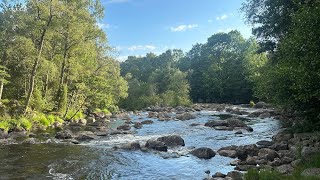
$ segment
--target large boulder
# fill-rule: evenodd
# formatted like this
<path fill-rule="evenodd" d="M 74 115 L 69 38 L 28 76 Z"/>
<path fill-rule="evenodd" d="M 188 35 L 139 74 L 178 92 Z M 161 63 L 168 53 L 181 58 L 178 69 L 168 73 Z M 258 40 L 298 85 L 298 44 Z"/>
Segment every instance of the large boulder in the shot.
<path fill-rule="evenodd" d="M 175 117 L 179 120 L 183 120 L 181 121 L 194 119 L 196 118 L 196 116 L 190 113 L 183 113 L 185 114 L 178 115 Z"/>
<path fill-rule="evenodd" d="M 259 149 L 255 144 L 251 144 L 251 145 L 240 146 L 236 149 L 237 155 L 237 157 L 241 160 L 247 160 L 245 159 L 249 156 L 257 156 L 259 151 Z"/>
<path fill-rule="evenodd" d="M 159 137 L 157 140 L 158 141 L 160 141 L 164 143 L 168 146 L 185 146 L 185 142 L 184 141 L 181 137 L 182 136 L 174 135 L 170 135 L 168 136 Z"/>
<path fill-rule="evenodd" d="M 191 150 L 191 154 L 199 158 L 204 159 L 210 159 L 216 155 L 216 154 L 212 149 L 203 147 L 202 148 L 198 148 L 192 151 Z"/>
<path fill-rule="evenodd" d="M 246 127 L 247 125 L 241 120 L 235 118 L 231 118 L 226 120 L 228 124 L 229 127 Z"/>
<path fill-rule="evenodd" d="M 131 142 L 127 144 L 122 147 L 123 149 L 130 150 L 140 150 L 141 148 L 140 143 L 138 142 Z"/>
<path fill-rule="evenodd" d="M 79 141 L 85 141 L 95 139 L 95 136 L 93 132 L 89 131 L 82 131 L 81 133 L 80 131 L 75 139 Z"/>
<path fill-rule="evenodd" d="M 74 138 L 74 137 L 73 133 L 69 130 L 63 130 L 65 131 L 58 132 L 56 133 L 55 138 L 60 139 L 70 139 Z"/>
<path fill-rule="evenodd" d="M 276 170 L 282 174 L 289 174 L 293 172 L 294 170 L 294 168 L 289 164 L 284 164 L 286 165 L 282 165 L 278 167 L 276 167 Z"/>
<path fill-rule="evenodd" d="M 131 126 L 127 124 L 123 124 L 125 125 L 118 126 L 117 129 L 118 130 L 127 131 L 131 129 Z"/>
<path fill-rule="evenodd" d="M 228 122 L 224 120 L 212 120 L 208 121 L 206 124 L 205 122 L 205 126 L 209 127 L 224 126 L 228 126 Z"/>
<path fill-rule="evenodd" d="M 269 108 L 272 106 L 264 102 L 259 102 L 255 104 L 255 108 Z"/>
<path fill-rule="evenodd" d="M 154 150 L 167 152 L 168 146 L 167 148 L 166 144 L 160 141 L 150 140 L 148 140 L 145 145 L 146 148 L 152 149 Z"/>
<path fill-rule="evenodd" d="M 233 158 L 236 158 L 237 156 L 237 151 L 235 150 L 219 150 L 218 153 L 221 157 L 222 156 Z"/>
<path fill-rule="evenodd" d="M 279 157 L 278 153 L 274 150 L 267 148 L 263 148 L 259 150 L 258 155 L 260 157 L 265 159 L 269 161 L 273 161 L 274 159 Z"/>

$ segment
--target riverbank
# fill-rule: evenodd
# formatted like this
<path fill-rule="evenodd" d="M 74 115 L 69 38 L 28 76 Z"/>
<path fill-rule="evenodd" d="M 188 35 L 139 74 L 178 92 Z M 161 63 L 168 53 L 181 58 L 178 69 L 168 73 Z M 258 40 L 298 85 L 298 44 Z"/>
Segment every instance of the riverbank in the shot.
<path fill-rule="evenodd" d="M 128 179 L 133 178 L 158 177 L 175 178 L 180 177 L 186 179 L 199 176 L 208 177 L 204 171 L 210 170 L 209 176 L 215 175 L 214 179 L 243 177 L 239 171 L 245 171 L 249 169 L 257 169 L 266 168 L 282 170 L 284 174 L 289 174 L 295 163 L 299 163 L 299 156 L 291 156 L 296 144 L 302 143 L 305 147 L 304 153 L 311 148 L 316 148 L 317 143 L 318 139 L 312 139 L 308 144 L 306 135 L 291 134 L 283 130 L 277 134 L 279 127 L 277 119 L 286 118 L 278 111 L 260 104 L 255 108 L 250 108 L 246 105 L 240 106 L 213 104 L 199 104 L 189 108 L 183 107 L 172 108 L 166 107 L 151 107 L 139 112 L 127 112 L 111 116 L 100 115 L 92 115 L 79 121 L 66 124 L 58 128 L 45 132 L 32 133 L 18 132 L 12 132 L 0 141 L 10 146 L 25 145 L 30 148 L 39 146 L 44 147 L 48 146 L 53 147 L 64 145 L 68 148 L 77 144 L 81 147 L 89 147 L 106 149 L 108 153 L 115 154 L 121 158 L 113 161 L 127 163 L 128 159 L 123 162 L 122 158 L 131 159 L 139 164 L 131 163 L 121 168 L 123 172 L 119 171 L 119 165 L 112 165 L 113 172 L 109 179 L 114 179 L 119 176 Z M 176 172 L 167 171 L 165 165 L 175 169 Z M 148 174 L 150 168 L 153 168 L 153 175 Z M 18 134 L 25 134 L 20 137 L 13 137 Z M 140 175 L 131 173 L 138 170 Z M 135 165 L 139 165 L 138 169 L 134 170 Z M 299 147 L 294 150 L 299 152 Z M 108 156 L 103 153 L 103 157 Z M 54 165 L 59 166 L 59 162 Z"/>

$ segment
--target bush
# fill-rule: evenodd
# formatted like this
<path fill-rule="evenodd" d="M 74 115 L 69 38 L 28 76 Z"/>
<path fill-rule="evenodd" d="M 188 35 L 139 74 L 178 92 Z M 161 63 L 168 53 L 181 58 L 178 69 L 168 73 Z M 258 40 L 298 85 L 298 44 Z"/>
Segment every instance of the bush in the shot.
<path fill-rule="evenodd" d="M 75 120 L 81 119 L 85 117 L 84 116 L 83 113 L 79 111 L 80 112 L 75 113 L 77 112 L 73 110 L 72 110 L 68 111 L 68 112 L 66 116 L 66 119 L 69 120 L 71 120 L 71 118 Z"/>
<path fill-rule="evenodd" d="M 19 120 L 21 127 L 22 127 L 26 130 L 28 131 L 31 130 L 32 126 L 32 124 L 28 119 L 24 118 L 20 118 Z"/>
<path fill-rule="evenodd" d="M 50 125 L 50 122 L 44 114 L 39 114 L 35 115 L 32 119 L 34 121 L 40 123 L 40 125 L 42 125 L 46 126 L 46 127 Z"/>
<path fill-rule="evenodd" d="M 11 128 L 11 126 L 8 120 L 0 120 L 0 129 L 2 129 L 6 132 L 8 132 Z"/>
<path fill-rule="evenodd" d="M 55 118 L 56 119 L 54 115 L 51 114 L 47 116 L 47 119 L 51 125 L 52 124 L 55 122 Z"/>

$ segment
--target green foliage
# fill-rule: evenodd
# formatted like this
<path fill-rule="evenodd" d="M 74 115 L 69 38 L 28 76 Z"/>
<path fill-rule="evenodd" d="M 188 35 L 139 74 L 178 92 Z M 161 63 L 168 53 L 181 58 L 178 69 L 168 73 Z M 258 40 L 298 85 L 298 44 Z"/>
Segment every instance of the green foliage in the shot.
<path fill-rule="evenodd" d="M 121 101 L 120 106 L 129 110 L 141 109 L 148 106 L 155 105 L 175 106 L 184 105 L 190 105 L 191 103 L 189 96 L 190 87 L 187 78 L 187 73 L 180 71 L 177 67 L 178 61 L 185 56 L 181 50 L 169 50 L 158 56 L 154 54 L 147 54 L 146 57 L 131 57 L 121 65 L 122 70 L 121 74 L 125 77 L 128 82 L 129 89 L 128 90 L 128 97 L 124 100 Z"/>
<path fill-rule="evenodd" d="M 189 79 L 191 88 L 191 92 L 190 94 L 194 102 L 211 102 L 222 103 L 226 102 L 231 103 L 248 103 L 252 98 L 252 91 L 253 83 L 249 78 L 249 74 L 252 70 L 248 64 L 250 63 L 250 59 L 248 59 L 248 54 L 255 50 L 252 45 L 255 43 L 252 39 L 245 40 L 238 31 L 232 31 L 228 33 L 219 33 L 211 36 L 205 44 L 198 44 L 194 46 L 187 55 L 187 58 L 181 59 L 181 61 L 188 61 L 184 64 L 190 64 L 190 74 Z"/>
<path fill-rule="evenodd" d="M 46 115 L 45 115 L 41 113 L 40 114 L 36 114 L 32 117 L 32 121 L 34 121 L 34 122 L 46 127 L 48 127 L 50 125 L 50 121 L 47 119 Z"/>
<path fill-rule="evenodd" d="M 18 120 L 20 122 L 21 128 L 22 126 L 25 130 L 30 131 L 32 128 L 32 122 L 31 122 L 26 118 L 23 117 Z"/>
<path fill-rule="evenodd" d="M 269 50 L 277 49 L 274 52 L 269 54 L 269 58 L 263 67 L 257 69 L 258 75 L 253 78 L 256 83 L 255 94 L 261 99 L 291 109 L 301 116 L 295 120 L 293 127 L 302 131 L 309 131 L 320 130 L 320 112 L 319 108 L 320 98 L 320 87 L 319 80 L 320 59 L 319 50 L 320 22 L 318 21 L 320 14 L 320 1 L 276 1 L 266 0 L 258 1 L 248 0 L 244 7 L 246 11 L 248 20 L 255 25 L 260 24 L 254 33 L 262 40 L 270 39 L 274 41 L 274 46 Z M 263 41 L 262 43 L 269 41 Z"/>
<path fill-rule="evenodd" d="M 259 172 L 258 170 L 250 170 L 244 175 L 244 179 L 247 180 L 283 180 L 285 177 L 279 173 L 275 171 L 273 171 L 263 170 Z"/>
<path fill-rule="evenodd" d="M 7 132 L 11 129 L 11 125 L 8 120 L 0 120 L 0 129 L 2 129 L 6 132 Z"/>
<path fill-rule="evenodd" d="M 47 126 L 58 120 L 51 116 L 46 117 L 40 113 L 56 112 L 62 115 L 78 111 L 91 110 L 97 108 L 117 111 L 120 99 L 127 97 L 127 83 L 120 75 L 120 64 L 110 56 L 111 49 L 107 44 L 107 37 L 103 30 L 98 27 L 97 23 L 104 13 L 100 0 L 86 1 L 41 1 L 29 0 L 24 2 L 16 1 L 2 1 L 0 7 L 0 88 L 4 87 L 0 97 L 17 103 L 6 104 L 1 110 L 1 115 L 21 116 L 22 114 L 28 117 L 39 111 L 32 119 L 39 124 Z"/>
<path fill-rule="evenodd" d="M 81 111 L 77 112 L 73 110 L 71 110 L 67 113 L 66 118 L 66 120 L 78 120 L 84 118 L 84 116 L 82 112 Z"/>

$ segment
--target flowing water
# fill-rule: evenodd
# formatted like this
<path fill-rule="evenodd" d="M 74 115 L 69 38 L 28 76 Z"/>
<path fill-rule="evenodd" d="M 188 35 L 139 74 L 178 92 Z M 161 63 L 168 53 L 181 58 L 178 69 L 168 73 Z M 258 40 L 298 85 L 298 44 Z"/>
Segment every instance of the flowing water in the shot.
<path fill-rule="evenodd" d="M 142 129 L 138 129 L 136 133 L 131 135 L 119 135 L 106 137 L 78 145 L 49 144 L 29 145 L 13 145 L 0 147 L 0 179 L 54 179 L 58 180 L 67 179 L 110 179 L 141 180 L 146 179 L 150 180 L 155 179 L 188 179 L 192 180 L 206 177 L 204 171 L 209 170 L 214 173 L 219 172 L 226 173 L 234 169 L 228 164 L 234 159 L 223 157 L 217 155 L 213 158 L 208 160 L 199 159 L 189 154 L 190 150 L 195 147 L 207 147 L 217 150 L 222 147 L 233 145 L 241 145 L 252 144 L 262 140 L 270 140 L 279 128 L 279 122 L 270 118 L 264 119 L 255 118 L 248 121 L 254 132 L 240 135 L 235 135 L 234 131 L 217 131 L 212 128 L 204 127 L 203 124 L 209 120 L 218 120 L 221 112 L 205 111 L 196 112 L 197 118 L 193 120 L 185 121 L 159 121 L 153 118 L 154 124 L 144 125 Z M 172 134 L 180 135 L 185 141 L 186 147 L 170 148 L 167 153 L 150 151 L 146 152 L 138 151 L 114 150 L 113 146 L 120 146 L 129 142 L 138 141 L 142 144 L 149 139 Z M 148 119 L 146 112 L 139 116 L 131 114 L 132 121 L 142 121 Z M 119 120 L 110 124 L 112 128 L 123 123 L 123 121 Z M 198 123 L 202 125 L 193 127 L 189 125 L 193 123 Z M 247 111 L 254 111 L 251 109 L 244 109 Z"/>

